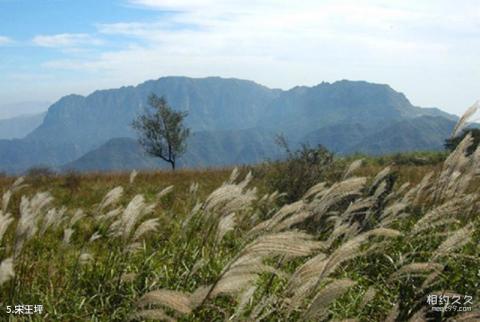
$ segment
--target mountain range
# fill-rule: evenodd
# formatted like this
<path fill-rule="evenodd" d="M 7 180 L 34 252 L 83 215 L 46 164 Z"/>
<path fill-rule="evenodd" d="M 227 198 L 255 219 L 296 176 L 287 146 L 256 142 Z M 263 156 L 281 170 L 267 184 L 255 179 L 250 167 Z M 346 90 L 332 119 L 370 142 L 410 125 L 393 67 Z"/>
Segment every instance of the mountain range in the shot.
<path fill-rule="evenodd" d="M 331 83 L 324 82 L 313 87 L 299 86 L 289 90 L 271 89 L 251 81 L 213 77 L 204 78 L 164 77 L 157 80 L 151 80 L 135 86 L 96 91 L 87 96 L 67 95 L 50 106 L 40 125 L 22 138 L 0 140 L 0 171 L 11 173 L 20 173 L 32 167 L 45 166 L 60 170 L 72 169 L 85 171 L 106 170 L 151 169 L 165 166 L 160 161 L 145 154 L 135 140 L 136 136 L 130 125 L 133 119 L 147 108 L 147 99 L 151 92 L 164 97 L 173 109 L 189 112 L 185 122 L 193 134 L 189 139 L 187 152 L 179 161 L 179 165 L 185 167 L 205 167 L 252 163 L 280 157 L 281 152 L 274 142 L 276 134 L 283 134 L 294 148 L 303 143 L 314 145 L 321 144 L 340 155 L 358 152 L 378 154 L 418 150 L 437 150 L 442 148 L 444 139 L 448 137 L 456 121 L 456 116 L 448 114 L 436 108 L 422 108 L 412 105 L 405 95 L 394 90 L 388 85 L 344 80 Z"/>

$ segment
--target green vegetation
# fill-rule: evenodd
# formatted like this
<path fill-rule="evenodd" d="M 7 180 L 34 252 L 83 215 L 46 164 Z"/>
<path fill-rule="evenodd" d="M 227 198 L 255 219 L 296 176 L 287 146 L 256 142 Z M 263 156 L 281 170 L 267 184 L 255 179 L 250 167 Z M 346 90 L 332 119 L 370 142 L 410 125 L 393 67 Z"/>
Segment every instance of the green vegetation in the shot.
<path fill-rule="evenodd" d="M 410 156 L 394 156 L 390 159 L 364 158 L 363 162 L 346 159 L 330 160 L 327 153 L 316 161 L 328 159 L 318 181 L 310 184 L 307 166 L 292 167 L 309 187 L 294 197 L 293 191 L 302 184 L 284 185 L 290 201 L 274 190 L 279 175 L 296 176 L 286 164 L 272 163 L 250 169 L 158 172 L 58 175 L 40 170 L 24 178 L 0 177 L 0 187 L 3 191 L 0 215 L 0 306 L 20 304 L 44 305 L 44 313 L 28 316 L 35 321 L 119 321 L 153 319 L 189 321 L 295 321 L 299 320 L 400 321 L 429 319 L 475 321 L 480 318 L 479 305 L 480 202 L 478 175 L 480 153 L 466 154 L 471 140 L 467 137 L 446 159 L 433 157 L 422 163 L 400 162 Z M 428 295 L 443 292 L 473 296 L 472 312 L 432 312 L 426 301 Z M 310 153 L 291 155 L 309 160 Z M 2 308 L 2 319 L 7 320 L 7 313 Z"/>
<path fill-rule="evenodd" d="M 175 111 L 169 106 L 164 98 L 151 94 L 148 100 L 151 110 L 147 110 L 145 114 L 139 116 L 133 121 L 132 126 L 139 134 L 139 143 L 142 145 L 146 152 L 167 162 L 171 165 L 173 171 L 175 169 L 176 161 L 178 157 L 185 153 L 186 147 L 186 141 L 191 131 L 183 126 L 183 121 L 188 113 Z"/>
<path fill-rule="evenodd" d="M 467 152 L 469 154 L 473 153 L 480 143 L 480 129 L 476 128 L 467 128 L 469 129 L 464 129 L 461 133 L 461 134 L 455 137 L 445 140 L 445 148 L 450 151 L 453 151 L 458 145 L 469 133 L 473 140 L 473 142 L 468 149 Z"/>

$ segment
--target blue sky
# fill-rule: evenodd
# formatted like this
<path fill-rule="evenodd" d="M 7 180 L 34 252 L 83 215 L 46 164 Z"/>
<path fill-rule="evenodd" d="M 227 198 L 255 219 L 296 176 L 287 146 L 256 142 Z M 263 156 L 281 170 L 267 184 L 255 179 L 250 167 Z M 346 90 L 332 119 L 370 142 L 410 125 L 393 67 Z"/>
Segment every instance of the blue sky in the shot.
<path fill-rule="evenodd" d="M 168 75 L 236 77 L 250 79 L 271 87 L 289 88 L 296 85 L 314 85 L 323 81 L 349 79 L 391 84 L 394 89 L 404 92 L 414 105 L 437 106 L 447 111 L 459 114 L 480 97 L 480 5 L 477 0 L 452 1 L 336 0 L 303 0 L 293 1 L 271 0 L 96 0 L 0 0 L 0 105 L 26 101 L 54 101 L 70 93 L 87 94 L 95 90 L 135 84 Z"/>

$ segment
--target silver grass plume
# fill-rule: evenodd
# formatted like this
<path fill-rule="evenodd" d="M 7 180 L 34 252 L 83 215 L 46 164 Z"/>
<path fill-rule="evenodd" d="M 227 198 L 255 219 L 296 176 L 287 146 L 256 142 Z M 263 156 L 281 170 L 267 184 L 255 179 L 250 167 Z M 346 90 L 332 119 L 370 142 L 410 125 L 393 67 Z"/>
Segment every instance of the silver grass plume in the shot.
<path fill-rule="evenodd" d="M 385 322 L 395 322 L 400 312 L 399 306 L 400 307 L 398 303 L 396 303 L 389 311 L 386 317 Z"/>
<path fill-rule="evenodd" d="M 311 202 L 308 207 L 309 210 L 313 212 L 315 217 L 318 218 L 326 214 L 329 209 L 333 206 L 344 200 L 346 198 L 352 197 L 359 196 L 366 183 L 366 178 L 362 177 L 354 177 L 334 184 L 323 193 L 320 198 L 315 197 Z"/>
<path fill-rule="evenodd" d="M 97 231 L 95 231 L 91 236 L 89 239 L 89 241 L 90 243 L 102 237 L 102 235 Z"/>
<path fill-rule="evenodd" d="M 207 217 L 213 214 L 216 217 L 224 216 L 233 212 L 239 213 L 244 210 L 249 209 L 254 201 L 257 199 L 256 192 L 256 188 L 246 189 L 246 187 L 252 179 L 251 172 L 240 182 L 235 184 L 229 180 L 210 194 L 207 198 L 203 206 L 203 208 L 206 212 Z M 235 178 L 236 178 L 237 174 L 233 173 Z"/>
<path fill-rule="evenodd" d="M 348 178 L 358 169 L 363 165 L 363 159 L 358 159 L 352 162 L 344 173 L 343 176 L 343 180 L 344 180 Z"/>
<path fill-rule="evenodd" d="M 156 195 L 156 199 L 159 200 L 165 196 L 169 194 L 173 191 L 174 187 L 175 186 L 171 185 L 162 190 Z"/>
<path fill-rule="evenodd" d="M 389 280 L 393 280 L 406 275 L 419 275 L 428 274 L 433 271 L 438 272 L 443 270 L 444 266 L 441 264 L 432 262 L 426 263 L 415 262 L 403 266 L 395 272 L 390 275 Z"/>
<path fill-rule="evenodd" d="M 41 225 L 40 234 L 42 235 L 50 228 L 56 228 L 66 219 L 65 215 L 67 210 L 65 207 L 63 207 L 59 209 L 53 208 L 48 210 L 43 219 L 43 221 Z"/>
<path fill-rule="evenodd" d="M 124 190 L 122 186 L 118 186 L 109 191 L 104 197 L 100 203 L 98 207 L 98 212 L 102 211 L 106 208 L 119 202 L 119 201 L 123 195 Z"/>
<path fill-rule="evenodd" d="M 90 253 L 86 252 L 82 252 L 79 256 L 79 262 L 81 265 L 85 265 L 93 261 L 94 259 L 94 258 Z"/>
<path fill-rule="evenodd" d="M 304 315 L 305 320 L 316 318 L 321 319 L 325 317 L 328 313 L 327 309 L 329 305 L 341 296 L 348 291 L 348 289 L 355 285 L 356 283 L 349 279 L 338 279 L 340 280 L 335 280 L 327 285 L 319 291 L 312 301 Z"/>
<path fill-rule="evenodd" d="M 160 320 L 169 322 L 173 322 L 177 321 L 173 318 L 167 315 L 163 310 L 159 309 L 147 309 L 135 313 L 131 315 L 130 319 L 133 320 L 141 319 L 156 320 Z"/>
<path fill-rule="evenodd" d="M 4 214 L 3 211 L 0 211 L 0 244 L 3 239 L 3 237 L 8 228 L 13 221 L 14 220 L 11 214 L 9 213 Z"/>
<path fill-rule="evenodd" d="M 136 224 L 146 215 L 152 212 L 156 204 L 146 204 L 143 195 L 136 195 L 129 203 L 120 215 L 119 218 L 112 223 L 109 228 L 109 232 L 114 236 L 119 236 L 126 240 L 129 238 Z"/>
<path fill-rule="evenodd" d="M 144 221 L 139 225 L 138 226 L 134 233 L 132 241 L 137 241 L 141 239 L 144 235 L 150 232 L 154 232 L 157 231 L 159 224 L 159 219 L 157 218 L 152 218 L 154 219 L 149 219 Z"/>
<path fill-rule="evenodd" d="M 475 195 L 466 195 L 466 196 L 454 198 L 445 202 L 442 204 L 427 212 L 423 217 L 418 220 L 412 229 L 411 233 L 415 234 L 427 228 L 435 222 L 449 218 L 455 217 L 460 214 L 464 212 L 466 207 L 472 204 L 475 198 Z"/>
<path fill-rule="evenodd" d="M 451 137 L 456 137 L 466 126 L 469 119 L 476 113 L 480 106 L 480 101 L 476 101 L 470 108 L 468 108 L 466 112 L 461 116 L 453 130 Z"/>
<path fill-rule="evenodd" d="M 64 228 L 64 232 L 63 243 L 65 244 L 69 244 L 72 236 L 74 232 L 74 229 L 70 228 L 66 228 L 65 230 Z"/>
<path fill-rule="evenodd" d="M 190 314 L 203 300 L 208 289 L 204 287 L 199 287 L 196 291 L 192 293 L 161 289 L 151 291 L 145 294 L 138 300 L 137 305 L 138 307 L 142 308 L 148 305 L 163 306 L 174 310 L 182 314 Z M 137 313 L 141 314 L 146 311 L 142 310 Z"/>
<path fill-rule="evenodd" d="M 17 224 L 16 231 L 15 254 L 18 255 L 18 251 L 20 251 L 23 246 L 24 242 L 32 238 L 37 233 L 39 222 L 44 214 L 45 208 L 50 204 L 53 199 L 48 192 L 39 192 L 31 198 L 24 197 L 23 195 L 20 204 L 20 217 Z"/>
<path fill-rule="evenodd" d="M 82 209 L 77 209 L 74 214 L 70 220 L 69 225 L 71 227 L 75 225 L 75 224 L 81 220 L 86 217 L 86 215 Z"/>
<path fill-rule="evenodd" d="M 472 236 L 474 232 L 473 224 L 469 224 L 469 225 L 457 230 L 450 235 L 445 241 L 441 243 L 435 251 L 435 258 L 452 252 L 460 248 L 461 248 L 469 242 L 470 242 Z"/>
<path fill-rule="evenodd" d="M 217 229 L 216 242 L 220 243 L 225 235 L 230 231 L 234 230 L 236 225 L 236 213 L 232 213 L 228 215 L 221 218 L 218 223 Z"/>
<path fill-rule="evenodd" d="M 4 260 L 3 260 L 0 265 L 0 286 L 15 276 L 13 260 L 13 258 L 8 258 Z"/>
<path fill-rule="evenodd" d="M 129 176 L 129 183 L 132 184 L 133 184 L 138 174 L 138 172 L 135 168 L 134 170 L 132 170 Z"/>

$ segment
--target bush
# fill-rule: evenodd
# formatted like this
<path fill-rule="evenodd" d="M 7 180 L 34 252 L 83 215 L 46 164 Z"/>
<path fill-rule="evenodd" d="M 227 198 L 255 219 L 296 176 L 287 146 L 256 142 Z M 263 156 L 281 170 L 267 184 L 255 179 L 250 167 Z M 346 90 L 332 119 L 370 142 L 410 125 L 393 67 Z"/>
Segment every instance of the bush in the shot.
<path fill-rule="evenodd" d="M 284 141 L 280 143 L 286 148 L 286 158 L 278 161 L 270 161 L 261 166 L 258 175 L 265 180 L 266 185 L 272 191 L 278 191 L 286 194 L 286 202 L 292 202 L 297 200 L 311 187 L 317 183 L 325 180 L 328 173 L 332 171 L 333 158 L 333 154 L 321 145 L 313 149 L 307 145 L 302 145 L 300 149 L 293 152 L 292 153 Z"/>
<path fill-rule="evenodd" d="M 47 167 L 33 167 L 28 170 L 27 169 L 26 175 L 30 182 L 34 184 L 38 184 L 45 183 L 50 180 L 54 175 L 55 177 L 55 172 L 51 169 Z"/>
<path fill-rule="evenodd" d="M 81 181 L 81 175 L 74 171 L 70 171 L 65 174 L 64 179 L 62 185 L 63 188 L 67 189 L 72 193 L 76 192 L 79 190 Z"/>
<path fill-rule="evenodd" d="M 480 142 L 480 129 L 476 128 L 471 128 L 467 129 L 464 129 L 461 134 L 455 137 L 451 138 L 445 140 L 445 144 L 444 145 L 447 150 L 451 152 L 451 151 L 456 150 L 455 149 L 460 142 L 464 139 L 467 134 L 471 134 L 471 135 L 473 139 L 473 143 L 467 150 L 467 155 L 469 155 L 473 153 L 478 146 Z"/>

